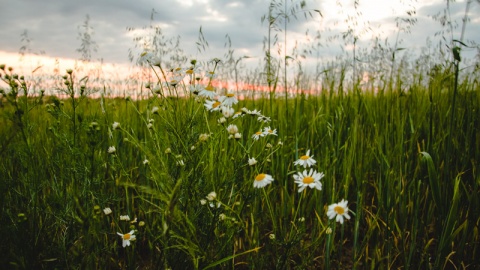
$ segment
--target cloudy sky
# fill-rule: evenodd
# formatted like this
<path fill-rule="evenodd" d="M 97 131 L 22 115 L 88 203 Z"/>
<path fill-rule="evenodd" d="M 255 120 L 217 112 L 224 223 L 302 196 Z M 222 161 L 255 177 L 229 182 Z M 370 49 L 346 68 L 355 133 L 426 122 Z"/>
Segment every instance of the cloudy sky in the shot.
<path fill-rule="evenodd" d="M 261 18 L 268 13 L 269 0 L 113 0 L 0 0 L 0 62 L 10 65 L 16 65 L 11 61 L 18 61 L 20 48 L 25 45 L 28 53 L 42 54 L 49 59 L 58 59 L 62 61 L 81 58 L 79 32 L 88 14 L 93 32 L 92 39 L 98 47 L 97 52 L 92 52 L 91 60 L 101 59 L 105 62 L 126 65 L 130 63 L 128 57 L 129 49 L 135 49 L 134 38 L 148 35 L 148 31 L 142 29 L 151 25 L 160 27 L 166 38 L 180 37 L 180 44 L 186 55 L 199 58 L 222 57 L 226 51 L 224 45 L 228 34 L 236 57 L 251 56 L 244 61 L 259 62 L 263 55 L 263 41 L 267 33 L 267 24 L 261 22 Z M 374 0 L 358 0 L 359 4 L 355 11 L 353 0 L 307 0 L 306 8 L 313 16 L 305 19 L 302 12 L 297 12 L 298 19 L 291 18 L 287 26 L 287 32 L 289 51 L 296 41 L 308 46 L 309 39 L 313 45 L 315 33 L 320 32 L 322 46 L 317 54 L 321 57 L 330 57 L 334 54 L 341 53 L 340 47 L 349 48 L 341 39 L 327 40 L 352 28 L 361 41 L 369 41 L 374 36 L 389 40 L 391 46 L 395 41 L 397 34 L 396 18 L 417 18 L 416 24 L 409 29 L 409 33 L 401 32 L 402 47 L 414 50 L 426 45 L 427 36 L 438 41 L 439 37 L 434 37 L 435 32 L 442 30 L 440 23 L 432 18 L 436 15 L 443 15 L 447 4 L 447 0 L 402 0 L 396 1 Z M 469 10 L 470 19 L 465 30 L 465 41 L 469 40 L 480 43 L 480 4 L 478 0 L 473 0 Z M 461 26 L 461 18 L 465 15 L 466 0 L 458 0 L 454 3 L 450 3 L 449 15 L 456 26 L 452 37 L 460 40 Z M 198 40 L 200 27 L 209 46 L 205 52 L 199 53 L 195 44 Z M 281 5 L 286 1 L 288 10 L 301 1 L 277 0 Z M 22 36 L 25 32 L 30 42 L 22 41 Z M 323 14 L 322 18 L 315 10 L 319 10 Z M 283 32 L 273 31 L 281 36 Z"/>

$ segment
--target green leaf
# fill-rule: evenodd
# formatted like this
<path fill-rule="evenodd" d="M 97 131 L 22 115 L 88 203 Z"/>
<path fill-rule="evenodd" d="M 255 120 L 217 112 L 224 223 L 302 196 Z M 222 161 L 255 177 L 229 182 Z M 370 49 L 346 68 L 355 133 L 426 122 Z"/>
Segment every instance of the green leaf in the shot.
<path fill-rule="evenodd" d="M 443 204 L 441 198 L 439 183 L 439 180 L 437 176 L 437 173 L 434 166 L 433 160 L 429 153 L 425 152 L 421 152 L 422 156 L 423 154 L 422 161 L 426 162 L 429 178 L 430 187 L 432 191 L 432 195 L 434 203 L 441 213 L 445 213 L 445 209 L 443 209 Z"/>
<path fill-rule="evenodd" d="M 241 253 L 236 254 L 229 256 L 228 256 L 213 263 L 202 269 L 207 269 L 212 268 L 223 263 L 228 261 L 238 256 L 244 255 L 254 251 L 257 252 L 260 248 L 261 247 L 258 247 L 251 249 Z"/>

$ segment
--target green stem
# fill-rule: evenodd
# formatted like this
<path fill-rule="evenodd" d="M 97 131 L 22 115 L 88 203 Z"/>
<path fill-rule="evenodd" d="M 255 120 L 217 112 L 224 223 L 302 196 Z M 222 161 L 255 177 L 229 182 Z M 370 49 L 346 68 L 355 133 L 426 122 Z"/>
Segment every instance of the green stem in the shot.
<path fill-rule="evenodd" d="M 330 258 L 331 248 L 333 240 L 334 233 L 332 232 L 328 233 L 327 233 L 325 258 L 325 268 L 326 270 L 330 270 Z M 332 228 L 329 226 L 327 228 L 328 231 L 328 228 Z M 334 224 L 335 226 L 335 223 Z"/>
<path fill-rule="evenodd" d="M 270 217 L 273 225 L 273 230 L 275 234 L 277 231 L 277 226 L 274 213 L 267 193 L 265 188 L 262 188 L 262 190 L 264 194 L 268 210 L 269 210 Z"/>

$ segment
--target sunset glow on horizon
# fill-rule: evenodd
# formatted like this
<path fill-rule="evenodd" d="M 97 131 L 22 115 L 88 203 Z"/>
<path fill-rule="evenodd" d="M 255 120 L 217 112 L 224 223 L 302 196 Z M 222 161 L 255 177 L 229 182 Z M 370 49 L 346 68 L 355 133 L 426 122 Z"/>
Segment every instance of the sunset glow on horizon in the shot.
<path fill-rule="evenodd" d="M 136 91 L 153 78 L 141 78 L 136 61 L 142 50 L 161 51 L 168 60 L 177 56 L 186 58 L 185 66 L 191 58 L 206 61 L 216 57 L 237 63 L 221 86 L 236 89 L 238 85 L 263 92 L 268 79 L 250 79 L 248 72 L 264 77 L 265 71 L 258 72 L 265 63 L 268 23 L 260 19 L 269 12 L 269 4 L 279 4 L 272 10 L 275 22 L 271 29 L 270 54 L 280 67 L 284 61 L 289 62 L 277 72 L 277 76 L 286 76 L 286 80 L 280 80 L 277 86 L 281 93 L 299 91 L 307 93 L 318 92 L 323 82 L 315 81 L 315 86 L 298 85 L 295 80 L 301 81 L 300 76 L 316 77 L 332 63 L 339 59 L 352 58 L 354 49 L 358 52 L 371 50 L 374 39 L 387 50 L 402 48 L 398 55 L 415 55 L 427 46 L 427 41 L 436 37 L 436 42 L 443 42 L 437 32 L 442 30 L 438 17 L 446 12 L 446 4 L 441 0 L 416 1 L 412 0 L 390 2 L 386 1 L 364 0 L 346 2 L 335 0 L 321 1 L 306 1 L 305 10 L 292 10 L 300 3 L 295 1 L 280 2 L 264 1 L 231 2 L 225 3 L 214 0 L 190 1 L 171 1 L 171 4 L 151 2 L 152 8 L 145 6 L 136 6 L 122 0 L 115 5 L 96 3 L 95 8 L 78 11 L 74 8 L 78 4 L 59 2 L 55 5 L 29 6 L 21 2 L 12 2 L 7 8 L 4 19 L 6 27 L 0 36 L 0 63 L 14 68 L 14 72 L 32 79 L 36 77 L 61 78 L 67 69 L 73 69 L 79 77 L 88 75 L 102 82 L 96 86 L 109 85 L 116 92 Z M 473 1 L 468 14 L 471 19 L 467 23 L 465 36 L 474 42 L 480 42 L 480 34 L 475 30 L 480 24 L 478 17 L 480 6 Z M 452 22 L 460 23 L 465 13 L 465 0 L 448 4 Z M 88 37 L 86 50 L 91 54 L 91 61 L 81 61 L 82 31 L 87 31 Z M 461 29 L 457 26 L 451 29 L 453 38 L 459 38 Z M 461 55 L 467 60 L 475 55 L 474 48 L 465 51 L 469 56 Z M 12 17 L 13 11 L 24 10 L 25 15 Z M 284 8 L 292 11 L 286 19 L 282 13 Z M 82 28 L 85 24 L 85 14 L 89 15 L 88 28 Z M 238 79 L 231 79 L 232 72 L 242 74 Z M 36 8 L 44 10 L 46 16 L 39 16 Z M 58 10 L 70 10 L 67 15 Z M 369 77 L 370 72 L 361 76 Z M 22 20 L 22 16 L 30 16 Z M 0 86 L 6 87 L 1 81 Z M 131 83 L 128 87 L 122 85 Z"/>

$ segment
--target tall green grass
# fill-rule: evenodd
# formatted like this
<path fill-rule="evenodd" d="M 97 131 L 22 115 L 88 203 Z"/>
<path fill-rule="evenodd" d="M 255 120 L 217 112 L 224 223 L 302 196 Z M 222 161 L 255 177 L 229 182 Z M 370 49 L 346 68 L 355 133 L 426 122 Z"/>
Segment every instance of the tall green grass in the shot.
<path fill-rule="evenodd" d="M 287 99 L 263 98 L 241 100 L 234 108 L 256 109 L 273 120 L 263 124 L 250 114 L 218 124 L 221 113 L 206 111 L 202 100 L 189 92 L 188 85 L 166 86 L 171 94 L 166 96 L 156 94 L 152 87 L 142 89 L 153 93 L 150 99 L 112 98 L 104 93 L 99 99 L 86 96 L 88 85 L 69 70 L 63 79 L 64 89 L 69 98 L 59 99 L 53 96 L 30 96 L 27 83 L 3 66 L 2 78 L 9 86 L 3 91 L 0 117 L 1 227 L 4 234 L 0 248 L 0 263 L 7 268 L 30 269 L 252 269 L 440 269 L 447 268 L 474 269 L 480 266 L 478 259 L 480 218 L 479 214 L 480 91 L 475 74 L 460 79 L 456 93 L 447 83 L 454 77 L 453 71 L 446 68 L 430 75 L 428 84 L 412 83 L 408 89 L 401 88 L 401 77 L 378 94 L 376 88 L 337 90 L 347 85 L 342 78 L 323 78 L 330 83 L 317 95 L 299 95 Z M 308 188 L 299 194 L 292 174 L 303 170 L 292 163 L 310 149 L 317 163 L 314 168 L 324 174 L 322 191 Z M 340 224 L 326 218 L 327 205 L 348 199 L 351 219 Z M 273 175 L 273 183 L 259 190 L 253 187 L 254 177 L 260 173 Z M 266 125 L 278 130 L 278 136 L 266 136 L 254 142 L 252 135 Z M 133 229 L 137 239 L 124 249 L 117 232 L 126 233 Z M 242 139 L 230 139 L 226 129 L 229 124 L 237 124 Z M 259 162 L 253 166 L 248 165 L 248 159 L 253 157 Z M 121 215 L 129 215 L 130 221 L 119 220 Z M 200 138 L 203 133 L 209 135 L 206 140 Z M 208 196 L 213 190 L 215 198 Z M 104 212 L 109 207 L 113 213 Z"/>
<path fill-rule="evenodd" d="M 195 82 L 172 83 L 173 66 L 190 67 L 183 52 L 175 39 L 166 39 L 158 27 L 149 26 L 152 36 L 134 37 L 141 48 L 152 39 L 151 49 L 138 59 L 151 54 L 162 58 L 138 62 L 144 69 L 138 74 L 140 93 L 136 98 L 110 96 L 108 87 L 91 86 L 87 77 L 81 77 L 79 70 L 69 70 L 52 85 L 60 88 L 61 98 L 36 91 L 34 84 L 4 65 L 0 65 L 0 74 L 6 89 L 1 89 L 0 126 L 0 174 L 1 228 L 4 235 L 0 248 L 0 262 L 3 267 L 15 269 L 400 269 L 477 269 L 480 265 L 477 256 L 479 245 L 479 156 L 480 150 L 478 65 L 460 67 L 460 45 L 467 47 L 462 41 L 452 39 L 450 52 L 424 53 L 412 63 L 403 48 L 382 46 L 377 38 L 369 51 L 357 47 L 358 33 L 354 22 L 343 37 L 344 44 L 354 42 L 353 58 L 349 53 L 317 68 L 314 78 L 303 72 L 300 45 L 287 55 L 287 23 L 299 14 L 309 17 L 321 11 L 306 9 L 306 2 L 271 1 L 268 14 L 262 20 L 268 21 L 264 65 L 251 73 L 238 63 L 249 56 L 236 57 L 230 45 L 222 65 L 217 61 L 202 63 L 205 69 L 235 83 L 236 93 L 247 97 L 232 107 L 243 116 L 222 118 L 222 113 L 207 111 L 204 100 L 191 92 L 189 86 Z M 293 175 L 305 169 L 293 163 L 309 150 L 317 162 L 314 169 L 325 174 L 321 190 L 307 188 L 299 194 Z M 350 218 L 341 224 L 327 218 L 327 206 L 347 199 Z M 263 188 L 254 188 L 254 179 L 260 174 L 270 174 L 275 180 Z M 252 85 L 267 85 L 269 93 L 239 89 L 240 80 Z M 254 140 L 251 136 L 267 126 L 279 133 Z M 124 248 L 118 233 L 125 235 L 132 231 L 136 239 Z M 200 52 L 209 46 L 200 27 L 198 46 Z M 240 129 L 236 138 L 226 130 L 231 123 Z M 270 53 L 275 45 L 283 48 L 276 57 Z M 306 95 L 302 89 L 317 89 L 315 95 Z M 216 94 L 225 95 L 225 89 L 217 88 Z M 259 121 L 259 115 L 265 116 L 270 122 Z M 276 39 L 280 31 L 284 37 L 283 41 Z M 90 52 L 87 48 L 82 50 L 82 57 Z M 403 22 L 413 26 L 415 19 Z M 360 79 L 367 73 L 369 81 Z M 88 94 L 97 90 L 96 98 Z M 399 26 L 398 33 L 408 30 Z M 134 51 L 128 54 L 133 62 Z M 83 39 L 81 44 L 93 42 Z"/>

